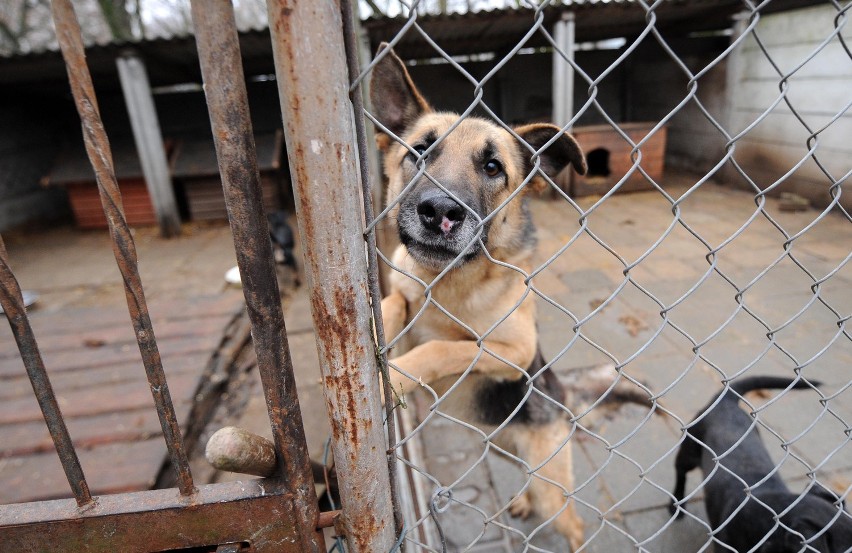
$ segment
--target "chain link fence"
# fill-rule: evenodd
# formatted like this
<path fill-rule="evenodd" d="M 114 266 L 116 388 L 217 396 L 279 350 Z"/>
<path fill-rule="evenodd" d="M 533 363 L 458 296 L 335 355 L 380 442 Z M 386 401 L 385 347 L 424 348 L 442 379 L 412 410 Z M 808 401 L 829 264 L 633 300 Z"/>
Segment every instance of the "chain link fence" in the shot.
<path fill-rule="evenodd" d="M 432 13 L 426 4 L 400 2 L 398 16 L 363 20 L 362 54 L 372 54 L 352 86 L 371 85 L 371 103 L 362 111 L 375 132 L 382 160 L 361 158 L 374 169 L 375 217 L 368 208 L 367 233 L 375 232 L 383 281 L 382 309 L 391 387 L 384 390 L 400 433 L 393 448 L 402 485 L 405 551 L 848 551 L 852 546 L 852 518 L 843 505 L 852 488 L 850 446 L 850 252 L 849 200 L 842 192 L 852 172 L 848 139 L 852 130 L 852 54 L 849 49 L 848 2 L 637 2 L 464 5 L 456 14 Z"/>

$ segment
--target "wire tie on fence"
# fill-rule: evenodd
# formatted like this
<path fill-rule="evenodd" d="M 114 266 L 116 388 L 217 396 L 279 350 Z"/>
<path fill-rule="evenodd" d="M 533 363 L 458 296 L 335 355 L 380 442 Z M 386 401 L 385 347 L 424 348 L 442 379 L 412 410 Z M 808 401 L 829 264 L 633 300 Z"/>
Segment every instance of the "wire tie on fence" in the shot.
<path fill-rule="evenodd" d="M 401 546 L 408 531 L 408 526 L 404 523 L 396 542 L 389 551 L 389 553 L 396 553 L 397 551 L 401 551 Z"/>
<path fill-rule="evenodd" d="M 452 496 L 452 491 L 450 488 L 442 487 L 437 487 L 433 493 L 430 502 L 430 510 L 439 513 L 443 513 L 448 510 Z M 438 505 L 439 498 L 443 498 L 442 505 Z"/>
<path fill-rule="evenodd" d="M 447 553 L 446 538 L 442 527 L 438 519 L 437 514 L 445 512 L 449 507 L 452 496 L 452 489 L 444 487 L 437 487 L 432 494 L 429 505 L 429 512 L 439 534 L 441 542 L 441 549 L 442 553 Z M 443 498 L 443 505 L 438 506 L 438 498 Z"/>

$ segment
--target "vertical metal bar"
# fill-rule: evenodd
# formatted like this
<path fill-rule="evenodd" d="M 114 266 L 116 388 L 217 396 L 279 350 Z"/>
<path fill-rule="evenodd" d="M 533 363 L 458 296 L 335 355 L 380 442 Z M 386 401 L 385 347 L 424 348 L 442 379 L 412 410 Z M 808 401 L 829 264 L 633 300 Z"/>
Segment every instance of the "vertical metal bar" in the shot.
<path fill-rule="evenodd" d="M 382 378 L 388 446 L 386 455 L 388 464 L 395 529 L 398 535 L 403 532 L 404 522 L 399 497 L 397 473 L 397 461 L 395 452 L 396 434 L 394 411 L 395 404 L 388 373 L 387 356 L 381 306 L 381 294 L 379 282 L 379 269 L 376 250 L 377 246 L 376 226 L 366 234 L 368 257 L 368 278 L 371 304 L 376 330 L 376 337 Z M 364 119 L 364 96 L 360 80 L 358 85 L 350 89 L 350 97 L 353 106 L 355 130 L 358 148 L 365 222 L 370 223 L 374 219 L 372 182 L 370 176 L 370 163 L 371 159 Z M 349 0 L 341 0 L 341 10 L 344 27 L 344 44 L 346 49 L 347 65 L 350 81 L 356 79 L 360 72 L 359 55 L 360 49 L 356 35 L 356 14 Z M 378 170 L 378 164 L 374 164 L 375 170 Z"/>
<path fill-rule="evenodd" d="M 0 302 L 7 317 L 35 394 L 68 481 L 78 505 L 83 505 L 91 502 L 92 498 L 81 466 L 60 410 L 48 376 L 33 332 L 27 316 L 20 287 L 8 264 L 8 257 L 2 237 L 0 237 Z"/>
<path fill-rule="evenodd" d="M 233 7 L 229 0 L 192 0 L 191 5 L 197 45 L 219 166 L 248 312 L 276 450 L 280 458 L 278 475 L 281 488 L 294 494 L 299 508 L 296 513 L 301 529 L 302 548 L 306 552 L 325 551 L 322 535 L 315 530 L 319 512 L 297 394 L 266 219 L 264 214 L 256 153 Z"/>
<path fill-rule="evenodd" d="M 124 283 L 129 312 L 172 464 L 175 468 L 181 495 L 191 495 L 195 490 L 181 434 L 165 377 L 138 270 L 135 245 L 124 215 L 120 192 L 117 184 L 109 142 L 101 119 L 92 81 L 86 62 L 80 27 L 70 0 L 52 0 L 51 4 L 58 40 L 65 62 L 74 99 L 81 121 L 85 146 L 95 174 L 105 214 L 109 224 L 115 258 Z"/>
<path fill-rule="evenodd" d="M 357 170 L 356 143 L 343 40 L 341 15 L 338 3 L 332 0 L 305 2 L 290 0 L 269 0 L 268 6 L 275 64 L 300 230 L 304 246 L 306 279 L 308 283 L 325 395 L 333 432 L 332 441 L 342 505 L 342 523 L 347 532 L 350 551 L 354 553 L 388 552 L 395 542 L 394 525 L 378 375 L 377 347 L 374 341 L 363 227 L 360 178 Z"/>

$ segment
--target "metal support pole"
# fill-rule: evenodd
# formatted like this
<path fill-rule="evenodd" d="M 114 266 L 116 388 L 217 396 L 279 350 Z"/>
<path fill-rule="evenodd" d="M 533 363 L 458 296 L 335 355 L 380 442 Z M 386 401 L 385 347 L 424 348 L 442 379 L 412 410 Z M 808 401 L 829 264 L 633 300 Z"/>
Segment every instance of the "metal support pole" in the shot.
<path fill-rule="evenodd" d="M 304 246 L 306 279 L 308 283 L 327 407 L 333 432 L 333 448 L 342 505 L 342 520 L 351 553 L 377 553 L 390 551 L 395 541 L 394 525 L 378 375 L 377 346 L 374 340 L 363 229 L 363 208 L 352 107 L 348 96 L 349 84 L 342 32 L 343 25 L 339 5 L 333 0 L 302 2 L 291 0 L 269 0 L 268 6 L 275 64 L 300 231 Z"/>
<path fill-rule="evenodd" d="M 144 63 L 138 56 L 131 52 L 124 52 L 116 61 L 123 93 L 129 116 L 136 146 L 148 190 L 150 194 L 162 236 L 167 238 L 180 235 L 180 218 L 172 186 L 164 144 Z"/>
<path fill-rule="evenodd" d="M 266 217 L 263 210 L 261 187 L 234 11 L 230 0 L 192 0 L 191 9 L 205 90 L 219 166 L 234 242 L 240 246 L 236 251 L 260 374 L 264 390 L 276 452 L 279 458 L 278 487 L 294 495 L 297 508 L 291 515 L 298 522 L 301 552 L 318 553 L 325 551 L 322 534 L 315 531 L 319 513 L 281 305 Z"/>
<path fill-rule="evenodd" d="M 574 70 L 559 51 L 553 51 L 553 122 L 561 127 L 567 124 L 573 116 L 574 76 Z M 575 23 L 575 13 L 566 11 L 554 26 L 554 40 L 559 48 L 569 60 L 574 61 Z"/>

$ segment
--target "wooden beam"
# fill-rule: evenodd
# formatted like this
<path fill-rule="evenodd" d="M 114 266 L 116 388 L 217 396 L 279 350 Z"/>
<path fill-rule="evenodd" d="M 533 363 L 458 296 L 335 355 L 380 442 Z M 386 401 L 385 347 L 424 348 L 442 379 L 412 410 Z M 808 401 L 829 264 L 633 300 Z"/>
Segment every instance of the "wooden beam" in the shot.
<path fill-rule="evenodd" d="M 172 237 L 180 234 L 180 219 L 168 167 L 165 148 L 144 63 L 135 53 L 126 51 L 116 59 L 116 63 L 136 145 L 147 187 L 163 237 Z"/>
<path fill-rule="evenodd" d="M 575 17 L 573 12 L 564 12 L 561 18 L 555 25 L 553 35 L 555 41 L 561 52 L 554 49 L 553 56 L 553 122 L 560 127 L 567 124 L 573 116 L 574 76 L 574 69 L 565 58 L 574 61 L 575 29 Z"/>

